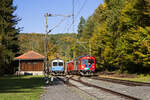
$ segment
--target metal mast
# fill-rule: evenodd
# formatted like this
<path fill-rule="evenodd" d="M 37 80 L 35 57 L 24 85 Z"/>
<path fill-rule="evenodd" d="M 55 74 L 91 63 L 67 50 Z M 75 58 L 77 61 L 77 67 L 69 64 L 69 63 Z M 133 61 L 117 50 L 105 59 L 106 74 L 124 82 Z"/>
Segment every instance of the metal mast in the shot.
<path fill-rule="evenodd" d="M 60 25 L 67 17 L 71 17 L 73 15 L 66 15 L 56 14 L 54 15 L 47 13 L 45 15 L 45 28 L 46 26 L 45 35 L 45 42 L 44 49 L 45 59 L 44 63 L 45 61 L 44 69 L 44 73 L 48 75 L 49 75 L 49 71 L 48 60 L 48 33 L 49 33 Z M 58 17 L 56 16 L 60 16 L 64 17 L 61 21 L 49 30 L 48 29 L 48 22 L 47 21 L 48 17 Z"/>
<path fill-rule="evenodd" d="M 47 73 L 49 73 L 48 60 L 48 26 L 47 21 L 48 13 L 46 13 L 45 16 L 45 28 L 46 26 L 45 34 L 46 32 L 45 37 L 45 43 L 44 48 L 45 58 L 45 62 L 44 69 L 45 73 L 49 74 Z"/>

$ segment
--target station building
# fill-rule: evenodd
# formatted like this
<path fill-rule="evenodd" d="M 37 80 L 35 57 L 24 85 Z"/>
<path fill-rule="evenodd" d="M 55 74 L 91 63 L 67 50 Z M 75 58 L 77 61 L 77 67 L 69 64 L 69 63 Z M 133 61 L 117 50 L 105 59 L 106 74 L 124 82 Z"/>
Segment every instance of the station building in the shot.
<path fill-rule="evenodd" d="M 22 75 L 43 75 L 44 65 L 44 61 L 45 57 L 42 55 L 36 52 L 32 51 L 29 51 L 15 58 L 15 60 L 18 60 L 19 61 L 19 65 L 18 69 L 17 74 Z"/>

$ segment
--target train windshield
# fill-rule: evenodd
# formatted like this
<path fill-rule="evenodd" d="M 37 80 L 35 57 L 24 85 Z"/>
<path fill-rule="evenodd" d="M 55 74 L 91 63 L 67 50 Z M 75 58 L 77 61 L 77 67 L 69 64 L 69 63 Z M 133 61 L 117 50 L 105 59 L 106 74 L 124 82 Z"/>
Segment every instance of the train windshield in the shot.
<path fill-rule="evenodd" d="M 57 62 L 53 62 L 53 66 L 57 66 Z"/>
<path fill-rule="evenodd" d="M 90 65 L 93 64 L 94 64 L 94 59 L 89 59 L 88 62 Z"/>
<path fill-rule="evenodd" d="M 63 62 L 59 62 L 59 66 L 63 66 Z"/>
<path fill-rule="evenodd" d="M 86 59 L 82 59 L 82 64 L 86 66 L 84 67 L 89 67 L 87 66 L 88 60 Z"/>

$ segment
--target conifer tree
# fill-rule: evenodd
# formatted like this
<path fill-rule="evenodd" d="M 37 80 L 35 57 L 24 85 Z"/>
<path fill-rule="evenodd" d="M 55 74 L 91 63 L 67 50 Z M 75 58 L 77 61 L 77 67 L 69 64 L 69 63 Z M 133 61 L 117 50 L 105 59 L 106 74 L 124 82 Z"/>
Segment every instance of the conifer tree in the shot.
<path fill-rule="evenodd" d="M 81 40 L 85 41 L 89 40 L 92 36 L 93 30 L 94 32 L 94 27 L 95 23 L 93 21 L 93 16 L 92 16 L 88 17 L 88 18 L 84 26 L 82 35 Z"/>
<path fill-rule="evenodd" d="M 11 66 L 11 64 L 19 49 L 18 43 L 18 39 L 19 29 L 16 29 L 16 25 L 19 20 L 14 14 L 14 12 L 16 9 L 15 5 L 14 7 L 13 4 L 13 0 L 0 0 L 0 30 L 1 42 L 1 46 L 6 49 L 4 50 L 6 53 L 2 55 L 3 61 L 4 63 L 3 70 L 8 73 L 12 71 L 11 70 L 13 66 Z"/>
<path fill-rule="evenodd" d="M 81 37 L 83 33 L 83 29 L 85 24 L 85 20 L 83 16 L 82 17 L 81 15 L 80 20 L 78 27 L 78 33 L 77 37 L 80 38 Z"/>

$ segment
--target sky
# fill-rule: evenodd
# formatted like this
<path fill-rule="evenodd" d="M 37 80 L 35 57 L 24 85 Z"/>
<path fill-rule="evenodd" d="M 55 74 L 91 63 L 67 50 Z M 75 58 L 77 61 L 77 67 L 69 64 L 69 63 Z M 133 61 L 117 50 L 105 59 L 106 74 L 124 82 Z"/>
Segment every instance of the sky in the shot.
<path fill-rule="evenodd" d="M 16 27 L 22 28 L 21 31 L 21 33 L 45 33 L 45 19 L 44 15 L 45 13 L 49 13 L 53 15 L 57 14 L 66 15 L 72 15 L 72 11 L 73 7 L 72 6 L 72 2 L 73 0 L 14 0 L 14 5 L 17 6 L 17 10 L 13 13 L 22 20 L 20 21 L 19 21 Z M 65 21 L 63 16 L 52 17 L 48 17 L 48 30 L 54 29 L 52 30 L 51 34 L 60 33 L 73 33 L 73 32 L 77 33 L 77 29 L 80 19 L 81 15 L 82 16 L 86 19 L 93 14 L 95 10 L 99 5 L 101 3 L 103 3 L 103 0 L 74 0 L 74 27 L 73 28 L 72 21 L 72 17 L 69 17 L 65 18 Z M 59 25 L 56 28 L 52 29 L 57 25 Z M 57 24 L 60 23 L 61 22 L 61 24 Z M 62 20 L 64 21 L 60 21 Z"/>

